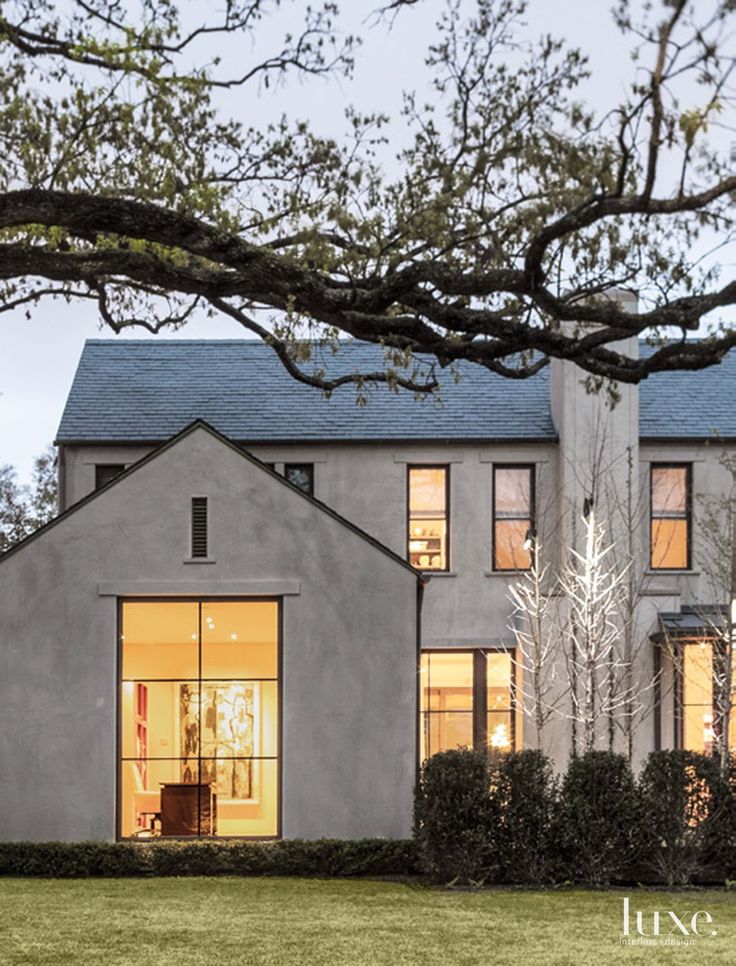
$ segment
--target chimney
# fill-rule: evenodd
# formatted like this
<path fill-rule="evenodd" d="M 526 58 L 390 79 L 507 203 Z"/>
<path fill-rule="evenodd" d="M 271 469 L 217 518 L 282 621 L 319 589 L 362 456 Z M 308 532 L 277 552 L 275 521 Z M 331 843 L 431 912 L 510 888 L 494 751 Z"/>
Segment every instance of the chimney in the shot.
<path fill-rule="evenodd" d="M 620 383 L 613 384 L 619 400 L 614 403 L 606 387 L 596 393 L 588 393 L 585 387 L 586 373 L 572 362 L 554 359 L 550 363 L 550 406 L 552 418 L 559 437 L 558 463 L 562 549 L 575 545 L 584 509 L 595 508 L 597 519 L 607 525 L 610 540 L 621 534 L 624 526 L 623 511 L 630 493 L 636 505 L 639 495 L 639 408 L 638 386 Z M 630 312 L 636 312 L 638 300 L 634 293 L 620 289 L 609 290 L 606 297 L 614 299 Z M 633 358 L 638 358 L 638 337 L 632 337 L 612 344 L 612 348 Z"/>

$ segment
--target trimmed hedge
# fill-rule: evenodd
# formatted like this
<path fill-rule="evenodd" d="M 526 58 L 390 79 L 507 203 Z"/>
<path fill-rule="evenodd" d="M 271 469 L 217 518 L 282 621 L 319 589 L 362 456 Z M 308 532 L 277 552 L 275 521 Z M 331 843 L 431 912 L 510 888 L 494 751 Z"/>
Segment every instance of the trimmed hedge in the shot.
<path fill-rule="evenodd" d="M 719 866 L 728 837 L 729 795 L 715 759 L 711 756 L 684 750 L 654 752 L 648 757 L 640 778 L 639 787 L 644 815 L 641 864 L 644 875 L 670 887 L 719 876 Z"/>
<path fill-rule="evenodd" d="M 414 827 L 420 866 L 423 872 L 440 880 L 475 884 L 489 880 L 496 870 L 497 864 L 493 851 L 492 829 L 496 822 L 494 803 L 490 797 L 490 760 L 487 754 L 476 750 L 462 748 L 438 753 L 423 763 L 415 795 Z"/>
<path fill-rule="evenodd" d="M 559 854 L 559 873 L 561 877 L 599 887 L 626 880 L 640 849 L 644 822 L 636 783 L 627 759 L 622 755 L 604 751 L 592 751 L 572 759 L 562 782 L 555 820 L 555 837 Z"/>
<path fill-rule="evenodd" d="M 412 840 L 283 840 L 271 842 L 221 842 L 201 841 L 183 842 L 165 841 L 109 843 L 11 842 L 0 843 L 0 876 L 79 878 L 88 877 L 224 875 L 243 876 L 316 876 L 347 877 L 408 876 L 418 872 L 416 850 Z"/>
<path fill-rule="evenodd" d="M 498 881 L 512 884 L 541 885 L 553 882 L 555 874 L 554 864 L 556 852 L 554 825 L 559 792 L 551 761 L 542 751 L 529 749 L 497 756 L 493 767 L 491 797 L 495 822 L 492 832 L 493 849 L 498 858 Z"/>
<path fill-rule="evenodd" d="M 490 882 L 531 885 L 559 882 L 576 882 L 595 887 L 646 880 L 667 885 L 722 882 L 736 878 L 736 757 L 727 781 L 721 777 L 714 759 L 686 751 L 663 751 L 650 754 L 638 782 L 625 756 L 597 750 L 572 759 L 561 781 L 555 778 L 550 760 L 536 749 L 489 756 L 462 748 L 436 754 L 424 764 L 415 804 L 417 854 L 421 870 L 443 882 Z"/>
<path fill-rule="evenodd" d="M 623 757 L 597 751 L 572 760 L 561 783 L 555 778 L 549 758 L 533 750 L 489 756 L 477 751 L 462 749 L 439 753 L 424 763 L 415 795 L 415 840 L 283 840 L 270 842 L 213 840 L 61 843 L 0 842 L 0 875 L 71 878 L 91 877 L 220 875 L 243 876 L 405 877 L 425 873 L 442 882 L 533 884 L 572 881 L 599 886 L 610 882 L 713 883 L 736 879 L 736 757 L 728 778 L 721 777 L 712 759 L 679 750 L 651 753 L 637 782 Z"/>

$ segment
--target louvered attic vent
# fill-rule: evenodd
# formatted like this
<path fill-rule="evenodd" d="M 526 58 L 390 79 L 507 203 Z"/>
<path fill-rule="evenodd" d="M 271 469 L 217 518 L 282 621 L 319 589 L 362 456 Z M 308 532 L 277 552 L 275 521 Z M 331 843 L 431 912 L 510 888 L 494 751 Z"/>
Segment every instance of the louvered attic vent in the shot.
<path fill-rule="evenodd" d="M 206 558 L 208 554 L 208 502 L 206 497 L 193 497 L 191 511 L 191 558 Z"/>

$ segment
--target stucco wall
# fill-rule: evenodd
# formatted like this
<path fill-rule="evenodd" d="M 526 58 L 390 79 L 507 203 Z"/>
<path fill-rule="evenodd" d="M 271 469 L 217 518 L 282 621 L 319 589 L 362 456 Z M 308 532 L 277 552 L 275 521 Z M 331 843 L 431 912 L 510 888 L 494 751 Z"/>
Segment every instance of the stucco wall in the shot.
<path fill-rule="evenodd" d="M 0 563 L 0 784 L 4 790 L 0 839 L 112 839 L 115 828 L 117 653 L 115 596 L 100 596 L 99 584 L 141 581 L 176 592 L 216 595 L 219 582 L 258 580 L 298 581 L 300 593 L 284 597 L 283 626 L 282 834 L 286 837 L 404 836 L 409 834 L 416 761 L 416 580 L 413 573 L 205 431 L 198 428 Z M 211 564 L 186 562 L 189 552 L 189 511 L 191 495 L 209 496 Z"/>
<path fill-rule="evenodd" d="M 595 432 L 600 430 L 591 399 L 579 384 L 579 376 L 570 369 L 556 373 L 560 443 L 426 442 L 263 444 L 247 446 L 254 455 L 283 471 L 283 462 L 314 462 L 315 495 L 403 557 L 406 549 L 408 463 L 447 464 L 450 472 L 450 574 L 433 574 L 425 594 L 422 623 L 422 642 L 425 647 L 482 647 L 513 644 L 508 590 L 513 576 L 491 573 L 492 463 L 535 463 L 537 478 L 537 523 L 546 559 L 554 565 L 560 558 L 563 539 L 573 534 L 590 472 Z M 632 441 L 635 548 L 643 571 L 649 564 L 649 466 L 651 462 L 692 462 L 695 504 L 692 571 L 680 574 L 650 573 L 644 576 L 637 616 L 638 644 L 635 661 L 641 687 L 638 698 L 644 706 L 635 738 L 635 758 L 639 762 L 655 744 L 654 690 L 650 686 L 654 658 L 649 636 L 657 627 L 657 613 L 714 600 L 713 590 L 702 568 L 705 549 L 699 527 L 697 495 L 725 492 L 731 485 L 730 475 L 718 461 L 723 451 L 736 453 L 733 444 L 640 443 Z M 606 432 L 610 445 L 602 465 L 603 479 L 615 481 L 605 494 L 601 514 L 614 519 L 610 537 L 620 543 L 625 524 L 623 508 L 627 480 L 626 459 L 627 433 L 633 436 L 637 420 L 636 393 L 625 387 L 624 400 L 614 411 L 615 419 Z M 142 447 L 66 447 L 68 491 L 80 498 L 94 486 L 94 462 L 130 462 L 146 452 Z M 665 664 L 661 693 L 662 704 L 661 741 L 666 748 L 674 741 L 672 672 Z M 547 748 L 562 767 L 570 747 L 570 723 L 562 717 L 550 724 Z M 526 743 L 534 742 L 533 729 L 525 729 Z M 624 748 L 622 736 L 617 732 L 617 746 Z"/>
<path fill-rule="evenodd" d="M 449 464 L 450 470 L 450 574 L 434 574 L 424 599 L 423 638 L 429 645 L 456 646 L 471 642 L 487 644 L 510 640 L 508 588 L 511 576 L 491 573 L 492 463 L 535 463 L 537 479 L 537 502 L 544 527 L 555 530 L 551 507 L 557 488 L 557 447 L 552 444 L 518 443 L 467 443 L 453 444 L 365 443 L 357 444 L 252 445 L 247 449 L 264 462 L 274 462 L 280 472 L 284 462 L 314 462 L 315 496 L 404 558 L 406 551 L 407 517 L 407 465 L 413 463 Z M 65 447 L 67 467 L 67 492 L 77 501 L 94 488 L 94 464 L 108 462 L 131 462 L 146 452 L 139 447 Z"/>

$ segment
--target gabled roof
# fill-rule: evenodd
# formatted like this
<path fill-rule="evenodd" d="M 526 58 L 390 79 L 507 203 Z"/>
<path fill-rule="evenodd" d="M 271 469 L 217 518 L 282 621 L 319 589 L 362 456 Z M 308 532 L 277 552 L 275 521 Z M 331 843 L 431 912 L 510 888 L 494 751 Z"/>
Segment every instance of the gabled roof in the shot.
<path fill-rule="evenodd" d="M 409 392 L 393 393 L 383 385 L 372 392 L 368 405 L 358 407 L 354 388 L 345 385 L 327 399 L 317 390 L 294 380 L 285 370 L 271 349 L 258 340 L 196 340 L 93 340 L 86 342 L 57 435 L 57 441 L 156 441 L 166 439 L 197 418 L 204 419 L 227 437 L 240 441 L 429 439 L 460 438 L 554 440 L 557 436 L 549 413 L 547 372 L 531 380 L 511 381 L 470 364 L 462 366 L 462 379 L 457 385 L 449 372 L 440 373 L 443 398 L 418 400 Z M 384 369 L 385 365 L 381 348 L 352 342 L 326 361 L 331 373 Z"/>
<path fill-rule="evenodd" d="M 461 379 L 456 383 L 451 373 L 440 371 L 441 397 L 418 400 L 409 392 L 393 393 L 384 386 L 371 391 L 369 404 L 358 407 L 354 389 L 346 385 L 327 399 L 318 391 L 289 377 L 271 349 L 258 340 L 90 340 L 85 345 L 57 434 L 57 442 L 158 442 L 170 438 L 196 419 L 204 419 L 228 438 L 239 441 L 482 440 L 554 441 L 557 435 L 550 415 L 548 367 L 529 380 L 510 380 L 468 363 L 460 365 Z M 736 439 L 736 355 L 733 351 L 719 365 L 702 372 L 659 373 L 640 385 L 640 437 L 645 440 L 706 439 L 715 433 L 726 439 Z M 330 374 L 384 368 L 382 349 L 372 345 L 348 343 L 324 361 Z M 642 356 L 652 350 L 642 344 Z"/>
<path fill-rule="evenodd" d="M 328 506 L 291 483 L 283 476 L 277 473 L 264 463 L 224 436 L 203 420 L 198 418 L 166 442 L 158 446 L 102 487 L 98 488 L 0 555 L 0 564 L 53 527 L 57 525 L 102 494 L 137 472 L 140 468 L 150 462 L 197 430 L 204 430 L 240 456 L 244 460 L 256 466 L 281 485 L 287 487 L 301 498 L 311 503 L 321 511 L 373 546 L 403 568 L 411 573 L 421 583 L 426 583 L 426 577 L 416 570 L 403 558 L 382 543 Z"/>

